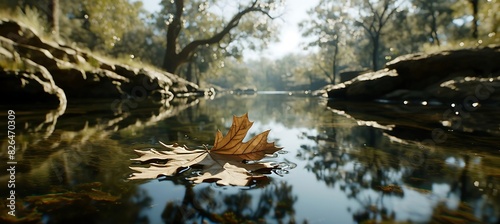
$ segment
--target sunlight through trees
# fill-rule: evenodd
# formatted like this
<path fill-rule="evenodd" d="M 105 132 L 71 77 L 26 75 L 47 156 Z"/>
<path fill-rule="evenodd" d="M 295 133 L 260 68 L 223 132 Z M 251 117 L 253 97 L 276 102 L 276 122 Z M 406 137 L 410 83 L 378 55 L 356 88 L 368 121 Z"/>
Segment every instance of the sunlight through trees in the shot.
<path fill-rule="evenodd" d="M 309 17 L 297 24 L 303 37 L 303 49 L 295 49 L 292 54 L 279 58 L 270 58 L 262 53 L 261 59 L 247 60 L 244 50 L 259 51 L 276 42 L 280 28 L 274 21 L 282 19 L 282 15 L 287 12 L 287 0 L 253 0 L 238 2 L 193 0 L 161 1 L 159 11 L 149 12 L 144 9 L 141 1 L 111 0 L 100 1 L 84 0 L 77 3 L 53 0 L 33 1 L 16 1 L 8 0 L 0 3 L 5 8 L 16 9 L 31 20 L 38 20 L 47 33 L 69 45 L 76 45 L 102 54 L 152 65 L 178 75 L 202 85 L 213 85 L 229 88 L 258 86 L 263 90 L 314 89 L 322 84 L 339 82 L 343 73 L 348 73 L 380 69 L 389 61 L 400 55 L 425 51 L 482 46 L 500 41 L 498 36 L 500 20 L 497 12 L 500 8 L 500 2 L 496 0 L 482 1 L 430 0 L 387 0 L 381 1 L 359 0 L 321 0 L 312 8 L 305 8 Z"/>

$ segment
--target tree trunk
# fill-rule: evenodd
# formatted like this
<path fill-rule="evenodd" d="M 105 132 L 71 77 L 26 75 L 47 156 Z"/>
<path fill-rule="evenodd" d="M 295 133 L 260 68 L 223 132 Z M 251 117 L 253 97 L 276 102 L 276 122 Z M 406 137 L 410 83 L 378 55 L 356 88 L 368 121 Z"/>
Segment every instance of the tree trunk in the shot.
<path fill-rule="evenodd" d="M 472 36 L 475 39 L 479 38 L 478 37 L 478 18 L 479 4 L 479 0 L 469 0 L 469 1 L 471 4 L 473 9 L 473 13 Z"/>
<path fill-rule="evenodd" d="M 57 37 L 59 36 L 59 0 L 50 0 L 49 3 L 49 10 L 48 19 L 52 34 Z"/>
<path fill-rule="evenodd" d="M 178 61 L 180 59 L 178 59 L 176 54 L 173 55 L 169 54 L 165 54 L 164 58 L 163 65 L 164 70 L 170 73 L 175 74 L 177 69 L 178 68 L 180 64 Z"/>
<path fill-rule="evenodd" d="M 194 72 L 194 76 L 196 81 L 195 83 L 199 86 L 200 86 L 201 76 L 202 75 L 199 68 L 196 65 Z"/>
<path fill-rule="evenodd" d="M 437 19 L 435 13 L 436 13 L 432 7 L 432 13 L 431 18 L 432 16 L 431 32 L 431 36 L 433 40 L 434 43 L 438 45 L 436 46 L 440 46 L 440 41 L 437 32 Z"/>
<path fill-rule="evenodd" d="M 338 46 L 338 41 L 337 44 L 335 47 L 334 55 L 333 58 L 332 75 L 332 84 L 335 84 L 336 82 L 337 69 L 337 65 L 338 51 L 339 53 Z"/>
<path fill-rule="evenodd" d="M 181 19 L 184 7 L 184 0 L 175 0 L 176 9 L 173 20 L 171 22 L 168 26 L 166 36 L 166 46 L 163 67 L 166 71 L 171 73 L 175 73 L 177 69 L 180 64 L 180 60 L 179 56 L 177 52 L 177 40 L 182 28 L 182 21 Z"/>
<path fill-rule="evenodd" d="M 193 82 L 194 81 L 193 76 L 193 62 L 189 62 L 187 66 L 186 75 L 186 77 L 185 75 L 187 81 Z"/>
<path fill-rule="evenodd" d="M 377 71 L 379 69 L 378 62 L 379 47 L 380 43 L 379 42 L 380 38 L 379 37 L 379 33 L 377 33 L 372 39 L 373 43 L 372 60 L 372 67 L 373 71 Z"/>
<path fill-rule="evenodd" d="M 253 1 L 251 5 L 235 14 L 229 22 L 217 33 L 206 39 L 194 40 L 178 51 L 178 38 L 182 28 L 182 14 L 184 10 L 184 4 L 185 0 L 174 0 L 176 9 L 173 19 L 168 26 L 166 38 L 167 43 L 163 65 L 163 68 L 168 72 L 175 73 L 178 67 L 184 63 L 188 62 L 192 54 L 196 51 L 199 46 L 216 44 L 223 40 L 223 39 L 233 28 L 237 27 L 242 17 L 253 12 L 259 12 L 272 18 L 269 14 L 269 12 L 259 6 L 257 0 Z"/>
<path fill-rule="evenodd" d="M 362 22 L 357 23 L 362 26 L 368 34 L 373 46 L 372 57 L 372 69 L 375 71 L 379 69 L 378 60 L 379 51 L 380 45 L 380 37 L 382 34 L 382 30 L 385 25 L 394 14 L 397 10 L 398 6 L 396 6 L 389 11 L 389 5 L 396 2 L 388 1 L 384 1 L 382 6 L 383 12 L 378 12 L 372 4 L 371 1 L 364 1 L 369 8 L 373 16 L 369 18 L 369 17 L 364 18 Z"/>

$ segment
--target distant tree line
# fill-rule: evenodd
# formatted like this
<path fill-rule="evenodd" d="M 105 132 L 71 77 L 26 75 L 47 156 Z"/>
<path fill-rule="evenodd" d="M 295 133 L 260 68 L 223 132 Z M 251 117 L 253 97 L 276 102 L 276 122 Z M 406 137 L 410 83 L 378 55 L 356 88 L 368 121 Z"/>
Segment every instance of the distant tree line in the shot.
<path fill-rule="evenodd" d="M 320 60 L 317 66 L 318 73 L 324 72 L 329 74 L 329 81 L 333 83 L 339 72 L 353 70 L 378 70 L 388 61 L 399 55 L 427 50 L 431 48 L 437 49 L 444 46 L 448 48 L 479 46 L 488 43 L 498 43 L 498 35 L 500 18 L 497 13 L 500 8 L 500 1 L 494 0 L 483 1 L 473 0 L 385 0 L 381 1 L 359 0 L 320 0 L 317 6 L 309 10 L 310 18 L 300 23 L 304 36 L 312 37 L 313 41 L 308 43 L 307 47 L 317 47 Z"/>

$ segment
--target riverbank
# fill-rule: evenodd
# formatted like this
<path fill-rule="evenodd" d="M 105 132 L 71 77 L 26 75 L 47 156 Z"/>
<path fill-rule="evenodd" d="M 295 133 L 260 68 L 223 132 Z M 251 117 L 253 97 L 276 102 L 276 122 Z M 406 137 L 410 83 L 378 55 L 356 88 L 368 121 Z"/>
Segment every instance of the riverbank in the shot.
<path fill-rule="evenodd" d="M 428 54 L 420 53 L 401 56 L 387 63 L 385 67 L 378 71 L 364 73 L 350 80 L 334 85 L 330 85 L 315 93 L 331 98 L 354 101 L 365 101 L 382 100 L 397 101 L 401 103 L 420 102 L 460 103 L 465 99 L 467 106 L 482 104 L 497 104 L 500 99 L 500 91 L 494 91 L 500 88 L 500 45 L 491 45 L 482 47 L 465 49 L 451 50 Z"/>
<path fill-rule="evenodd" d="M 181 97 L 204 94 L 197 85 L 175 75 L 136 62 L 124 63 L 88 52 L 81 49 L 52 41 L 45 40 L 31 28 L 18 21 L 3 19 L 0 22 L 0 93 L 4 102 L 11 105 L 16 104 L 38 104 L 45 105 L 51 108 L 65 107 L 68 102 L 73 100 L 92 99 L 108 100 L 113 106 L 117 112 L 126 107 L 144 102 L 156 102 L 162 104 L 171 100 L 176 96 Z"/>

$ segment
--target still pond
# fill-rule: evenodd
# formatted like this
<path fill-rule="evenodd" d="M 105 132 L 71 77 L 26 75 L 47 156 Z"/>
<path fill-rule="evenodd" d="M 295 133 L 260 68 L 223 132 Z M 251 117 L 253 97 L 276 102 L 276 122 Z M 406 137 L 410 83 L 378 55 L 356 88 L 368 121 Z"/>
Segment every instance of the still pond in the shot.
<path fill-rule="evenodd" d="M 64 111 L 28 110 L 16 109 L 16 129 L 15 218 L 9 215 L 9 200 L 2 200 L 1 220 L 11 222 L 17 219 L 37 223 L 462 223 L 500 223 L 500 139 L 469 136 L 444 129 L 448 138 L 427 148 L 421 139 L 432 138 L 432 128 L 419 128 L 420 116 L 410 117 L 408 124 L 414 129 L 402 129 L 386 122 L 378 122 L 372 114 L 358 112 L 354 115 L 347 109 L 330 107 L 336 103 L 306 95 L 275 93 L 260 93 L 255 95 L 225 95 L 210 99 L 180 99 L 167 106 L 143 105 L 120 113 L 110 110 L 110 103 L 88 102 L 68 105 Z M 225 134 L 231 125 L 233 115 L 239 116 L 248 112 L 250 121 L 254 122 L 247 139 L 270 128 L 269 139 L 284 149 L 264 160 L 277 164 L 279 168 L 267 173 L 267 180 L 254 182 L 248 187 L 220 186 L 214 183 L 191 184 L 186 178 L 199 174 L 199 170 L 189 169 L 176 176 L 149 180 L 128 180 L 133 172 L 129 167 L 139 165 L 130 159 L 137 158 L 134 149 L 163 149 L 159 142 L 176 143 L 194 148 L 213 143 L 218 128 Z M 2 185 L 1 197 L 9 198 L 7 154 L 8 139 L 6 131 L 0 133 L 2 148 L 0 181 Z M 415 109 L 430 116 L 446 111 L 442 106 L 429 104 Z M 10 108 L 2 107 L 1 113 L 4 121 Z M 389 120 L 397 121 L 399 117 L 388 114 Z"/>

